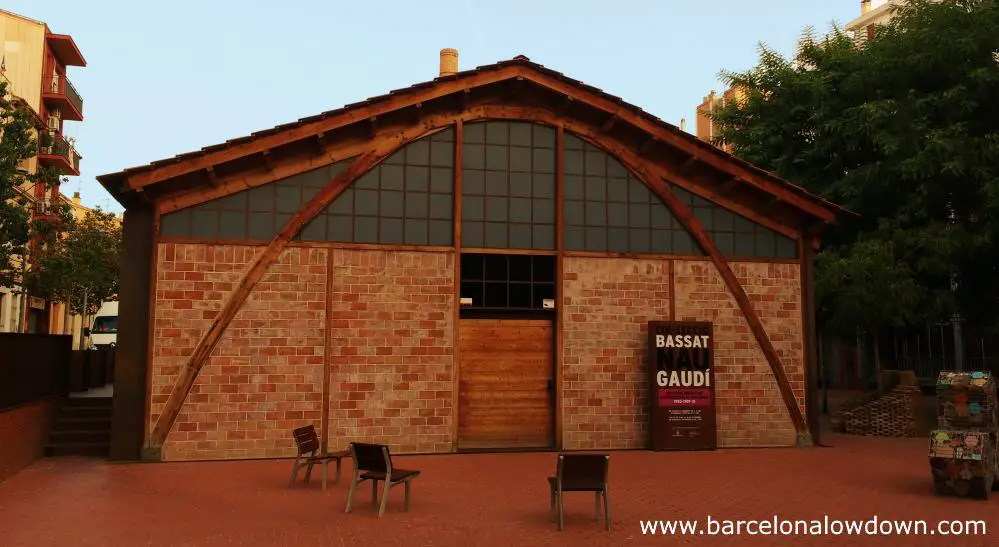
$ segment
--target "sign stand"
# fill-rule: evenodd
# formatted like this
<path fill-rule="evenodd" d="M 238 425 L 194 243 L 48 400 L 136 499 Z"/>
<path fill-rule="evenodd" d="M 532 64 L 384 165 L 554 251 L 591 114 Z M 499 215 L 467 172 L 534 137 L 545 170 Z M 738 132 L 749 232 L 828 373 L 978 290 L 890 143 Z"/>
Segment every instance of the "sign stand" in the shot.
<path fill-rule="evenodd" d="M 717 450 L 716 402 L 713 359 L 714 349 L 713 330 L 711 322 L 671 322 L 653 321 L 648 324 L 650 385 L 650 430 L 653 450 Z"/>

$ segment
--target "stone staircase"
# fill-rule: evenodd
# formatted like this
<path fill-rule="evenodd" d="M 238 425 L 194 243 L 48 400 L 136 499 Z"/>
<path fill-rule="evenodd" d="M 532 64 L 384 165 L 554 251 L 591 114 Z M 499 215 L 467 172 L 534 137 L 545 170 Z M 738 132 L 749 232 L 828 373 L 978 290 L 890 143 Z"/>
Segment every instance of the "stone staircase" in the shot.
<path fill-rule="evenodd" d="M 71 455 L 86 456 L 108 457 L 110 446 L 112 401 L 112 397 L 71 397 L 64 400 L 53 422 L 48 443 L 45 448 L 45 456 L 67 456 Z"/>

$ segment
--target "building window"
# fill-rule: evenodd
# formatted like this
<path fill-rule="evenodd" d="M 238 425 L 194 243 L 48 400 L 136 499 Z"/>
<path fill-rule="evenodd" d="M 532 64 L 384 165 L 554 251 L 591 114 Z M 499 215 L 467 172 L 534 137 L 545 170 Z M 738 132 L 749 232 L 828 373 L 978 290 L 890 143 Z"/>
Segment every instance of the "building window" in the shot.
<path fill-rule="evenodd" d="M 470 308 L 525 310 L 544 310 L 544 301 L 555 298 L 555 280 L 556 276 L 555 257 L 550 255 L 467 254 L 463 253 L 461 257 L 461 297 L 471 299 Z"/>
<path fill-rule="evenodd" d="M 462 246 L 472 248 L 495 248 L 549 250 L 555 250 L 555 128 L 538 124 L 500 121 L 465 124 L 463 139 L 462 186 Z"/>
<path fill-rule="evenodd" d="M 447 129 L 407 145 L 357 180 L 301 231 L 301 240 L 320 241 L 447 246 L 452 244 L 453 232 L 454 129 Z"/>
<path fill-rule="evenodd" d="M 565 200 L 565 250 L 622 253 L 662 253 L 688 255 L 702 253 L 693 239 L 660 199 L 640 180 L 633 175 L 613 156 L 573 135 L 567 133 L 564 138 Z"/>
<path fill-rule="evenodd" d="M 673 189 L 679 199 L 689 206 L 710 236 L 722 255 L 728 258 L 761 258 L 798 259 L 798 249 L 796 241 L 689 192 L 674 185 Z"/>

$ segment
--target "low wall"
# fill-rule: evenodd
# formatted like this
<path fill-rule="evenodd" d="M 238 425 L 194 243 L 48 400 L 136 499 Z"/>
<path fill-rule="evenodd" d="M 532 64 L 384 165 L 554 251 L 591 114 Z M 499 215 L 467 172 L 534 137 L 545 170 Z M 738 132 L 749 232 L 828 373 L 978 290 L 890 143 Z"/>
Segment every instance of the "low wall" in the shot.
<path fill-rule="evenodd" d="M 7 409 L 0 410 L 0 483 L 42 457 L 52 421 L 58 408 L 58 398 L 50 398 Z"/>

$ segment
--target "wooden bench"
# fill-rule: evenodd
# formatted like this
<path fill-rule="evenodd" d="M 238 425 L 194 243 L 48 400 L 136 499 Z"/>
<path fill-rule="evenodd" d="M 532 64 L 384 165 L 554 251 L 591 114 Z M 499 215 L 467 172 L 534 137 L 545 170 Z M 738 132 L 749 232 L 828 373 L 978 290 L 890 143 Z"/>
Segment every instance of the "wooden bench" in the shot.
<path fill-rule="evenodd" d="M 378 481 L 384 482 L 381 503 L 378 514 L 379 519 L 384 513 L 388 496 L 391 488 L 399 484 L 405 484 L 405 493 L 404 510 L 408 511 L 410 495 L 410 482 L 419 475 L 420 471 L 398 469 L 393 466 L 388 446 L 379 444 L 357 443 L 351 443 L 349 449 L 350 453 L 355 465 L 352 481 L 348 495 L 345 513 L 351 512 L 353 495 L 359 483 L 368 480 L 372 480 L 372 494 L 371 501 L 372 505 L 377 505 L 378 489 Z"/>
<path fill-rule="evenodd" d="M 342 451 L 323 454 L 319 453 L 320 445 L 319 439 L 313 424 L 295 429 L 293 433 L 297 447 L 297 456 L 295 460 L 291 477 L 289 487 L 294 488 L 299 470 L 303 467 L 307 467 L 304 479 L 305 484 L 309 482 L 313 466 L 322 465 L 322 489 L 326 491 L 327 483 L 328 465 L 332 462 L 336 463 L 335 483 L 339 482 L 341 471 L 341 460 L 349 455 L 349 451 Z"/>

